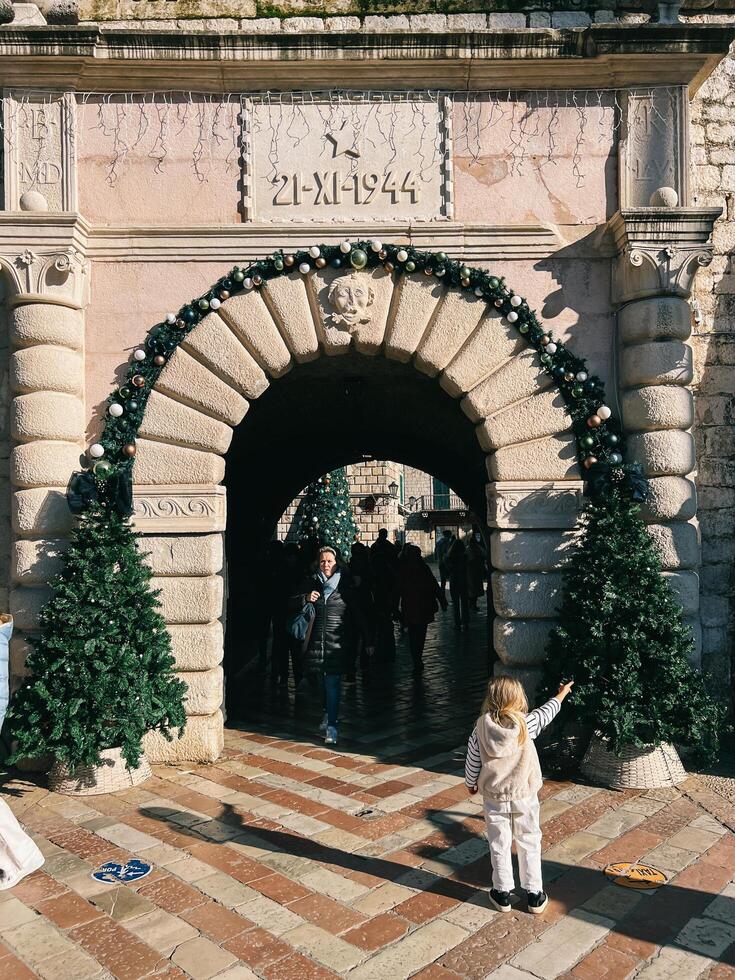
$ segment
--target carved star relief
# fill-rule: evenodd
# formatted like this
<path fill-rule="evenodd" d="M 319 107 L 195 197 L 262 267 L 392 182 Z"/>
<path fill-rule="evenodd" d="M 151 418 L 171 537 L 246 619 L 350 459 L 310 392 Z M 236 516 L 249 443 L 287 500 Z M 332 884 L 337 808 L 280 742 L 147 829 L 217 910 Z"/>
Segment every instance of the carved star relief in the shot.
<path fill-rule="evenodd" d="M 334 149 L 333 158 L 344 154 L 356 158 L 361 157 L 361 151 L 359 145 L 359 136 L 352 126 L 345 121 L 340 129 L 334 133 L 328 133 L 327 137 L 334 145 Z"/>

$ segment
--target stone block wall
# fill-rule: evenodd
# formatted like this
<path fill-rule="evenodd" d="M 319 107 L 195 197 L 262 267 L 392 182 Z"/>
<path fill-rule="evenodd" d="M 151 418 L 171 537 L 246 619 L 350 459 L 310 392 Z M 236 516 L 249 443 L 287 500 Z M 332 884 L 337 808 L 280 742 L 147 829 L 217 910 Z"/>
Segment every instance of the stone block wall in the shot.
<path fill-rule="evenodd" d="M 694 283 L 692 344 L 694 353 L 695 435 L 698 466 L 698 514 L 701 531 L 702 561 L 700 570 L 703 669 L 717 675 L 722 692 L 727 692 L 732 675 L 735 640 L 735 269 L 734 263 L 735 245 L 735 57 L 731 54 L 700 88 L 692 104 L 691 123 L 692 195 L 694 204 L 723 207 L 723 215 L 713 230 L 714 257 L 710 266 L 700 271 Z"/>
<path fill-rule="evenodd" d="M 404 468 L 402 464 L 389 461 L 367 461 L 360 463 L 348 465 L 346 469 L 351 494 L 357 495 L 350 498 L 354 517 L 362 543 L 369 546 L 376 540 L 379 529 L 384 527 L 388 529 L 390 539 L 404 528 L 404 520 L 399 511 L 399 500 L 387 500 L 382 495 L 371 510 L 371 494 L 389 495 L 388 487 L 393 482 L 399 485 Z M 301 497 L 300 495 L 291 503 L 279 522 L 277 529 L 277 537 L 281 540 L 287 540 Z"/>
<path fill-rule="evenodd" d="M 7 612 L 9 608 L 11 521 L 10 507 L 11 499 L 10 476 L 10 454 L 11 450 L 9 368 L 10 361 L 8 313 L 6 308 L 0 304 L 0 612 Z"/>

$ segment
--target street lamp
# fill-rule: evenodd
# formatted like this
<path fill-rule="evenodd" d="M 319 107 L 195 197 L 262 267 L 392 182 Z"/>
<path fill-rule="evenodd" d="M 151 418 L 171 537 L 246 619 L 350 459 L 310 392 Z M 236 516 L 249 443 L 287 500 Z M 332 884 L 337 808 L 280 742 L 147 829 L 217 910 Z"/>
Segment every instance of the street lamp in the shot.
<path fill-rule="evenodd" d="M 391 497 L 395 499 L 398 495 L 399 488 L 397 483 L 394 481 L 389 484 L 388 489 Z"/>

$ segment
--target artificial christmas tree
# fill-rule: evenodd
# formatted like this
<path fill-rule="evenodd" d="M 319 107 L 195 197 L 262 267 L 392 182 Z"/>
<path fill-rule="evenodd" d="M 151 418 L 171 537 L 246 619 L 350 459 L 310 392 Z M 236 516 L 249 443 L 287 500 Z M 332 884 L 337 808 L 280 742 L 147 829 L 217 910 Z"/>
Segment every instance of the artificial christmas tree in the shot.
<path fill-rule="evenodd" d="M 349 495 L 349 486 L 344 468 L 340 468 L 319 478 L 307 487 L 299 511 L 296 535 L 300 541 L 318 541 L 319 545 L 329 545 L 337 550 L 343 559 L 348 560 L 350 549 L 357 533 L 357 529 L 352 512 Z"/>
<path fill-rule="evenodd" d="M 55 592 L 39 615 L 40 637 L 33 639 L 27 666 L 31 675 L 12 700 L 7 722 L 17 745 L 10 761 L 49 755 L 73 775 L 76 769 L 99 766 L 102 755 L 123 758 L 129 770 L 136 770 L 142 759 L 141 739 L 148 730 L 157 729 L 170 740 L 172 729 L 182 730 L 185 724 L 183 701 L 187 687 L 175 677 L 168 632 L 158 609 L 157 594 L 148 587 L 152 573 L 136 545 L 136 536 L 128 522 L 111 507 L 96 503 L 79 517 L 68 549 L 63 556 L 64 569 L 51 584 Z"/>
<path fill-rule="evenodd" d="M 630 785 L 636 778 L 657 779 L 655 773 L 644 774 L 643 768 L 652 766 L 652 749 L 663 745 L 667 763 L 658 754 L 658 763 L 669 771 L 669 782 L 679 781 L 684 772 L 669 742 L 687 746 L 705 760 L 715 757 L 723 711 L 708 695 L 702 675 L 691 664 L 693 640 L 680 608 L 661 572 L 659 556 L 640 514 L 638 504 L 616 489 L 609 488 L 608 492 L 587 502 L 576 546 L 564 570 L 564 597 L 559 613 L 559 624 L 551 633 L 546 664 L 546 686 L 555 690 L 560 676 L 576 679 L 567 719 L 595 731 L 597 737 L 587 758 L 588 768 L 605 753 L 606 781 L 616 785 Z M 634 773 L 637 758 L 640 775 Z"/>

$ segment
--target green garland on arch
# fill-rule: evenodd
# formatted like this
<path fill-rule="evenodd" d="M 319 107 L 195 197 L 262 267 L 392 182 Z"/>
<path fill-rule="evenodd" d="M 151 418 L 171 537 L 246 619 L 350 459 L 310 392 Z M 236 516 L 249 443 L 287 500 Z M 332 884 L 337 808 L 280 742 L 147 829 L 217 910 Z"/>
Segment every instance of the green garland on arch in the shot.
<path fill-rule="evenodd" d="M 588 372 L 586 363 L 542 326 L 533 309 L 498 276 L 450 257 L 444 252 L 421 251 L 410 245 L 395 245 L 363 240 L 332 245 L 319 245 L 291 252 L 278 251 L 244 267 L 236 266 L 207 291 L 152 328 L 143 345 L 134 352 L 124 383 L 109 396 L 107 407 L 108 417 L 101 441 L 90 448 L 92 470 L 104 495 L 102 484 L 112 473 L 132 473 L 137 433 L 143 419 L 147 399 L 169 357 L 210 311 L 216 310 L 232 296 L 245 292 L 267 289 L 268 281 L 296 272 L 306 277 L 315 269 L 328 267 L 355 270 L 382 268 L 394 276 L 426 276 L 477 297 L 478 301 L 498 311 L 537 354 L 542 368 L 552 379 L 564 400 L 576 440 L 577 457 L 597 495 L 612 490 L 641 500 L 646 496 L 646 482 L 637 466 L 624 464 L 625 439 L 620 425 L 606 404 L 603 381 Z"/>

